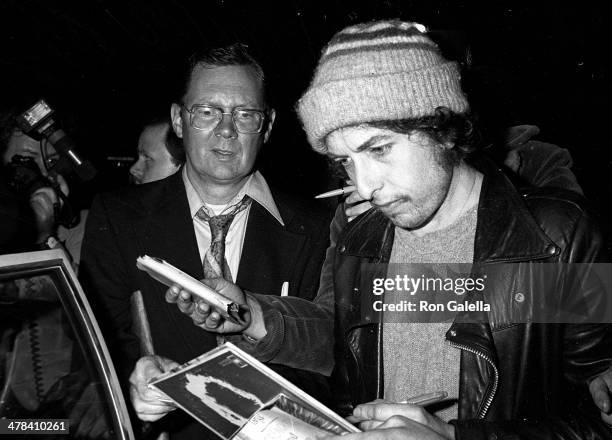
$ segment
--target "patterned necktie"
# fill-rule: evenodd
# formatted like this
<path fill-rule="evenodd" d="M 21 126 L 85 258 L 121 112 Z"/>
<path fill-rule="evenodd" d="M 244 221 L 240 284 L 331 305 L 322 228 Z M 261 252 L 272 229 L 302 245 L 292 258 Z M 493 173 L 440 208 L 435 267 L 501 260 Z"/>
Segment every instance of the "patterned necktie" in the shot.
<path fill-rule="evenodd" d="M 211 232 L 211 241 L 210 246 L 206 252 L 203 261 L 204 278 L 224 278 L 229 281 L 233 281 L 230 269 L 225 256 L 225 241 L 227 233 L 232 222 L 237 214 L 248 207 L 251 202 L 251 198 L 245 195 L 240 202 L 233 206 L 227 214 L 212 216 L 209 214 L 204 206 L 196 213 L 197 217 L 204 221 L 208 222 Z"/>

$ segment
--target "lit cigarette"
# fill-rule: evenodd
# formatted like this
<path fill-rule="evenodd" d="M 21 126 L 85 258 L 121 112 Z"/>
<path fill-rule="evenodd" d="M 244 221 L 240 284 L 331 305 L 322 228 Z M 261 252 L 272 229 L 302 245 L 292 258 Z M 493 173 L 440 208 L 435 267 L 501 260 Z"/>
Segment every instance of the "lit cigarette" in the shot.
<path fill-rule="evenodd" d="M 316 199 L 327 198 L 345 194 L 348 194 L 354 191 L 355 191 L 356 187 L 354 186 L 348 186 L 346 187 L 340 188 L 335 190 L 329 191 L 315 196 Z"/>

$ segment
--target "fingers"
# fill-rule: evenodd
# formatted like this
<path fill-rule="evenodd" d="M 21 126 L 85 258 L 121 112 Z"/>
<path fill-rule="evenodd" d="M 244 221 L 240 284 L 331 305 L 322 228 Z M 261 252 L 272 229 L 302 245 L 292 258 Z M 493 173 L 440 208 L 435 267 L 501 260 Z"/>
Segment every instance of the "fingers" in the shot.
<path fill-rule="evenodd" d="M 602 376 L 596 377 L 589 385 L 589 389 L 593 400 L 598 407 L 602 412 L 606 414 L 610 412 L 610 399 L 609 392 L 610 388 L 608 384 L 605 379 L 607 373 Z"/>
<path fill-rule="evenodd" d="M 69 188 L 67 183 L 65 179 L 62 175 L 56 173 L 55 177 L 55 181 L 59 184 L 60 188 L 60 189 L 65 196 L 69 196 Z"/>
<path fill-rule="evenodd" d="M 221 293 L 222 293 L 223 290 L 227 289 L 230 284 L 231 286 L 231 283 L 225 279 L 223 278 L 205 278 L 199 281 L 203 282 L 202 283 L 215 290 Z"/>
<path fill-rule="evenodd" d="M 195 303 L 190 293 L 184 290 L 181 290 L 178 297 L 177 303 L 179 310 L 183 313 L 190 315 L 193 311 L 195 307 Z"/>
<path fill-rule="evenodd" d="M 221 317 L 217 311 L 211 311 L 211 307 L 203 301 L 199 300 L 195 301 L 190 293 L 182 289 L 178 286 L 171 286 L 166 292 L 165 298 L 167 302 L 176 304 L 181 312 L 190 316 L 195 324 L 210 329 L 215 329 L 220 325 Z"/>
<path fill-rule="evenodd" d="M 353 414 L 354 416 L 363 420 L 368 420 L 385 421 L 391 417 L 398 415 L 408 418 L 422 424 L 428 424 L 428 414 L 424 408 L 417 405 L 390 403 L 368 403 L 357 406 L 354 410 Z"/>
<path fill-rule="evenodd" d="M 166 292 L 165 297 L 166 302 L 171 303 L 176 303 L 178 300 L 179 295 L 180 291 L 180 287 L 176 285 L 174 285 L 169 288 Z"/>
<path fill-rule="evenodd" d="M 165 294 L 165 300 L 169 303 L 175 304 L 181 312 L 192 318 L 194 324 L 208 331 L 219 333 L 233 333 L 242 331 L 249 326 L 251 317 L 249 306 L 244 292 L 236 285 L 222 278 L 207 278 L 200 281 L 220 294 L 238 306 L 237 312 L 232 307 L 232 313 L 236 313 L 240 316 L 234 320 L 226 320 L 224 310 L 215 309 L 203 300 L 193 295 L 189 292 L 176 285 L 169 288 Z M 265 332 L 258 332 L 263 334 L 265 337 Z"/>
<path fill-rule="evenodd" d="M 222 318 L 218 312 L 214 311 L 206 318 L 204 325 L 205 328 L 210 329 L 214 329 L 218 328 L 222 321 Z"/>
<path fill-rule="evenodd" d="M 50 219 L 53 219 L 54 213 L 54 204 L 57 200 L 53 189 L 45 187 L 38 190 L 33 193 L 30 198 L 30 205 L 35 213 L 38 220 L 43 221 Z"/>
<path fill-rule="evenodd" d="M 345 199 L 345 213 L 348 219 L 348 221 L 352 221 L 354 218 L 372 208 L 371 202 L 364 200 L 356 190 Z"/>
<path fill-rule="evenodd" d="M 367 431 L 379 428 L 385 422 L 376 420 L 368 420 L 359 423 L 359 428 L 364 431 Z"/>
<path fill-rule="evenodd" d="M 180 366 L 180 364 L 168 358 L 157 355 L 152 356 L 146 356 L 143 358 L 153 358 L 153 363 L 154 361 L 156 365 L 159 372 L 165 373 L 175 368 Z M 160 374 L 156 372 L 156 375 L 148 379 L 149 381 L 154 377 Z"/>
<path fill-rule="evenodd" d="M 380 429 L 384 429 L 404 427 L 409 427 L 414 425 L 414 421 L 402 416 L 394 415 L 389 418 L 384 422 L 379 424 Z"/>
<path fill-rule="evenodd" d="M 138 360 L 135 368 L 130 377 L 130 397 L 134 408 L 139 418 L 144 421 L 155 421 L 161 418 L 169 412 L 177 408 L 172 403 L 163 401 L 164 397 L 157 391 L 149 387 L 150 380 L 159 375 L 179 365 L 179 364 L 166 358 L 159 356 L 146 356 Z"/>
<path fill-rule="evenodd" d="M 170 412 L 176 409 L 176 407 L 169 403 L 154 399 L 149 398 L 149 397 L 138 392 L 138 390 L 132 386 L 130 388 L 130 396 L 132 404 L 137 415 L 140 420 L 152 422 L 160 419 Z"/>
<path fill-rule="evenodd" d="M 165 295 L 165 299 L 168 303 L 172 303 L 176 304 L 181 312 L 188 315 L 192 315 L 196 309 L 197 303 L 189 292 L 180 288 L 181 287 L 176 285 L 171 287 L 167 290 Z M 199 307 L 199 312 L 204 313 L 207 306 L 203 306 Z"/>
<path fill-rule="evenodd" d="M 221 318 L 218 312 L 212 310 L 210 306 L 202 301 L 196 303 L 190 316 L 195 324 L 199 326 L 203 326 L 209 328 L 216 328 L 219 324 Z"/>
<path fill-rule="evenodd" d="M 453 426 L 430 414 L 421 405 L 390 403 L 372 403 L 361 405 L 355 408 L 354 415 L 360 417 L 367 418 L 371 421 L 383 421 L 384 423 L 380 425 L 374 425 L 379 429 L 386 429 L 411 426 L 418 426 L 432 432 L 445 438 L 454 438 L 454 428 Z"/>
<path fill-rule="evenodd" d="M 345 203 L 351 205 L 364 201 L 364 199 L 359 195 L 358 191 L 354 191 L 348 195 L 345 199 Z"/>

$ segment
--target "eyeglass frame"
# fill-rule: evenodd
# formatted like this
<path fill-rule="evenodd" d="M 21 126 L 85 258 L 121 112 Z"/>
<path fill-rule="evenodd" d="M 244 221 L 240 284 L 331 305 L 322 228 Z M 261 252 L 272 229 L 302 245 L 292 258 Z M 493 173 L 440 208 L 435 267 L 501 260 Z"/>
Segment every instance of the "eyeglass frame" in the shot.
<path fill-rule="evenodd" d="M 230 112 L 223 111 L 223 108 L 207 104 L 193 104 L 189 110 L 184 104 L 181 104 L 181 108 L 185 110 L 189 115 L 189 125 L 193 128 L 199 131 L 214 130 L 223 119 L 223 115 L 231 115 L 233 126 L 238 133 L 247 134 L 254 134 L 262 132 L 267 118 L 268 118 L 268 110 L 263 110 L 250 108 L 238 107 L 233 108 Z M 262 120 L 259 128 L 257 131 L 247 132 L 240 131 L 235 121 L 234 114 L 237 111 L 251 111 L 259 113 L 262 115 Z M 208 129 L 202 128 L 198 128 L 193 125 L 194 109 L 200 107 L 205 107 L 217 110 L 221 110 L 221 118 L 213 125 Z"/>

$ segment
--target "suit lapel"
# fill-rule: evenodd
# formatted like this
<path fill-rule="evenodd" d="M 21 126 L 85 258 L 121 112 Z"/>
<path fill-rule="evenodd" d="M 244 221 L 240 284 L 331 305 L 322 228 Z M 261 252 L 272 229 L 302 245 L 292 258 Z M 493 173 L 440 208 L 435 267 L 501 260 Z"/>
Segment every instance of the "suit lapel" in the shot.
<path fill-rule="evenodd" d="M 291 227 L 293 215 L 291 212 L 281 212 L 286 226 L 282 226 L 267 210 L 257 203 L 253 203 L 250 210 L 237 278 L 237 284 L 245 289 L 261 293 L 279 295 L 283 282 L 290 282 L 290 289 L 295 288 L 293 281 L 298 258 L 306 242 L 306 236 L 298 231 L 293 231 Z"/>
<path fill-rule="evenodd" d="M 160 191 L 143 198 L 142 217 L 135 223 L 136 233 L 139 238 L 142 251 L 151 256 L 162 258 L 181 270 L 198 279 L 203 278 L 203 271 L 186 194 L 180 171 L 168 178 L 167 184 L 160 188 Z M 181 313 L 176 305 L 166 303 L 165 298 L 166 287 L 143 273 L 144 281 L 149 291 L 143 294 L 153 334 L 153 340 L 159 353 L 173 358 L 179 362 L 184 362 L 216 346 L 214 335 L 204 332 L 193 324 L 190 318 Z M 157 320 L 168 324 L 159 326 L 153 323 Z M 186 351 L 179 347 L 187 347 Z"/>
<path fill-rule="evenodd" d="M 154 256 L 161 258 L 191 275 L 197 278 L 202 278 L 202 266 L 200 261 L 198 248 L 184 185 L 182 181 L 181 172 L 177 172 L 169 178 L 168 184 L 163 187 L 159 196 L 153 200 L 145 201 L 149 207 L 144 209 L 146 218 L 143 219 L 144 228 L 140 231 L 144 248 Z"/>

